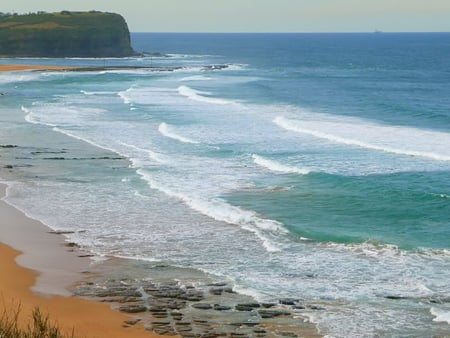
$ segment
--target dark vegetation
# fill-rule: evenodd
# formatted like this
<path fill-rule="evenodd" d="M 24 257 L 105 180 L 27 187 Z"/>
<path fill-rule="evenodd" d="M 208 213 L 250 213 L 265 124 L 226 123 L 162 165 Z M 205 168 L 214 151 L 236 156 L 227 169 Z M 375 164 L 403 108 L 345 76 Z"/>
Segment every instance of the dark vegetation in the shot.
<path fill-rule="evenodd" d="M 40 12 L 21 15 L 0 13 L 0 56 L 15 57 L 19 56 L 42 57 L 119 57 L 128 56 L 134 53 L 131 47 L 129 30 L 126 22 L 120 14 L 93 11 L 87 12 L 75 12 L 63 11 L 58 13 L 50 13 Z"/>
<path fill-rule="evenodd" d="M 55 324 L 51 323 L 48 316 L 42 314 L 38 307 L 32 311 L 32 318 L 30 323 L 25 329 L 18 326 L 18 319 L 20 312 L 20 305 L 17 308 L 9 312 L 5 310 L 0 317 L 0 337 L 3 338 L 74 338 L 74 334 L 73 332 L 69 335 L 64 335 Z"/>

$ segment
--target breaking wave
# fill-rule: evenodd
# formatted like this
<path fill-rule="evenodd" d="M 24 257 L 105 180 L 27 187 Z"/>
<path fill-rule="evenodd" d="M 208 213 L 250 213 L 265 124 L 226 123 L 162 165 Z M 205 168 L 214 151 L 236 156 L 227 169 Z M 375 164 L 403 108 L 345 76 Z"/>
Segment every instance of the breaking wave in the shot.
<path fill-rule="evenodd" d="M 438 147 L 445 151 L 450 143 L 450 134 L 422 130 L 410 128 L 391 127 L 373 124 L 374 125 L 358 125 L 349 123 L 320 121 L 315 122 L 294 120 L 279 116 L 272 121 L 277 125 L 284 129 L 298 133 L 309 135 L 336 143 L 342 144 L 391 153 L 426 158 L 438 161 L 450 161 L 450 154 L 419 150 L 407 149 L 411 145 L 432 148 Z M 352 136 L 348 137 L 333 134 L 329 130 L 343 130 Z M 369 142 L 354 138 L 354 136 L 372 138 Z M 391 143 L 388 145 L 381 144 L 386 142 Z M 326 132 L 320 129 L 327 128 Z M 390 146 L 393 142 L 395 146 Z M 405 146 L 401 148 L 397 146 Z"/>
<path fill-rule="evenodd" d="M 253 154 L 252 156 L 254 163 L 255 163 L 271 171 L 283 173 L 294 173 L 306 175 L 307 174 L 311 172 L 307 169 L 293 166 L 288 166 L 272 160 L 270 160 L 261 156 Z"/>
<path fill-rule="evenodd" d="M 200 143 L 196 141 L 183 136 L 178 134 L 173 131 L 172 127 L 167 124 L 164 122 L 159 125 L 158 130 L 161 134 L 169 138 L 170 138 L 174 139 L 183 143 L 197 144 Z"/>

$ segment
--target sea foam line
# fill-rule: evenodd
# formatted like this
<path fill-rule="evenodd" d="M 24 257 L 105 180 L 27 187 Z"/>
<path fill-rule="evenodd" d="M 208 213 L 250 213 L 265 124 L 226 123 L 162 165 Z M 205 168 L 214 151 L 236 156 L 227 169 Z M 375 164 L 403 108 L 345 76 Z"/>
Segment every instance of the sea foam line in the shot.
<path fill-rule="evenodd" d="M 268 235 L 285 234 L 287 231 L 282 224 L 274 220 L 264 219 L 257 216 L 255 212 L 243 209 L 229 204 L 223 200 L 218 198 L 210 198 L 192 197 L 164 186 L 155 181 L 149 173 L 139 168 L 137 172 L 148 184 L 150 188 L 160 191 L 169 196 L 182 201 L 192 209 L 215 220 L 239 226 L 245 230 L 252 232 L 262 241 L 263 245 L 268 252 L 277 252 L 281 249 L 270 239 Z"/>
<path fill-rule="evenodd" d="M 279 116 L 272 121 L 283 129 L 295 132 L 309 135 L 337 143 L 348 145 L 356 146 L 368 149 L 403 155 L 415 156 L 420 157 L 427 158 L 439 161 L 450 161 L 450 156 L 431 152 L 415 151 L 413 150 L 401 149 L 385 146 L 381 146 L 354 139 L 341 137 L 335 135 L 301 127 L 299 121 L 292 120 Z"/>
<path fill-rule="evenodd" d="M 194 89 L 184 85 L 178 87 L 178 90 L 179 94 L 188 98 L 195 101 L 214 104 L 225 105 L 235 103 L 233 102 L 234 101 L 217 98 L 206 96 L 203 95 L 211 95 L 211 93 L 197 90 Z"/>
<path fill-rule="evenodd" d="M 293 166 L 288 166 L 272 160 L 270 160 L 261 156 L 254 154 L 252 156 L 254 163 L 255 163 L 272 171 L 284 173 L 294 173 L 306 175 L 306 174 L 310 173 L 310 171 L 306 169 Z"/>
<path fill-rule="evenodd" d="M 117 93 L 110 91 L 90 91 L 80 90 L 80 94 L 81 93 L 88 96 L 101 95 L 112 95 Z"/>
<path fill-rule="evenodd" d="M 183 136 L 178 134 L 173 131 L 171 126 L 164 122 L 163 122 L 158 126 L 158 131 L 163 135 L 169 138 L 171 138 L 179 141 L 183 143 L 197 144 L 200 143 L 196 141 Z"/>
<path fill-rule="evenodd" d="M 35 124 L 41 124 L 46 125 L 52 127 L 56 127 L 56 125 L 51 123 L 41 121 L 41 119 L 35 115 L 32 111 L 28 109 L 23 106 L 21 106 L 21 110 L 26 114 L 24 117 L 25 120 L 30 123 Z"/>
<path fill-rule="evenodd" d="M 148 155 L 150 159 L 154 160 L 156 162 L 163 164 L 169 163 L 169 159 L 164 155 L 160 153 L 147 149 L 141 148 L 124 142 L 120 142 L 118 143 L 124 146 L 144 153 Z"/>

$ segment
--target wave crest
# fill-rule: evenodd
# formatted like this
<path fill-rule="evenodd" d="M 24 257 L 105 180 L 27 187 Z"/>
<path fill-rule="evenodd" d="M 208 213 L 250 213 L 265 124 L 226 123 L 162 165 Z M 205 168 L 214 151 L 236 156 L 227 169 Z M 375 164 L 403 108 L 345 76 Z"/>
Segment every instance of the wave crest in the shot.
<path fill-rule="evenodd" d="M 254 163 L 255 163 L 271 171 L 283 173 L 294 173 L 306 175 L 307 174 L 311 172 L 308 169 L 291 166 L 284 165 L 275 161 L 271 160 L 268 159 L 258 155 L 253 154 L 252 156 Z"/>
<path fill-rule="evenodd" d="M 170 126 L 164 122 L 159 125 L 158 130 L 161 134 L 169 138 L 170 138 L 174 139 L 183 143 L 197 144 L 200 143 L 196 141 L 183 136 L 178 134 L 173 131 L 171 126 Z"/>
<path fill-rule="evenodd" d="M 233 104 L 234 102 L 230 100 L 223 99 L 206 96 L 204 95 L 211 95 L 211 93 L 197 90 L 194 89 L 184 85 L 178 87 L 178 91 L 180 95 L 184 96 L 192 100 L 205 103 L 209 103 L 222 105 Z"/>
<path fill-rule="evenodd" d="M 366 137 L 371 134 L 377 136 L 371 142 L 364 141 L 351 137 L 346 137 L 333 134 L 325 131 L 309 128 L 307 126 L 313 127 L 311 121 L 303 121 L 306 127 L 302 126 L 302 122 L 279 116 L 272 121 L 277 125 L 286 130 L 308 135 L 327 140 L 331 142 L 391 153 L 426 158 L 438 161 L 450 161 L 450 155 L 435 152 L 407 149 L 409 147 L 401 137 L 409 137 L 414 136 L 416 146 L 419 139 L 422 146 L 430 144 L 430 137 L 439 141 L 434 145 L 442 144 L 450 141 L 450 135 L 446 133 L 433 132 L 410 128 L 390 127 L 378 125 L 362 125 L 358 126 L 350 123 L 339 123 L 321 122 L 322 126 L 326 126 L 330 129 L 338 130 L 343 129 L 350 131 L 358 130 L 361 137 Z M 380 141 L 386 136 L 389 143 L 398 143 L 400 139 L 405 148 L 399 148 L 388 145 L 382 145 Z"/>
<path fill-rule="evenodd" d="M 265 248 L 269 252 L 277 252 L 281 250 L 270 237 L 276 236 L 276 234 L 285 234 L 287 231 L 282 224 L 274 220 L 259 218 L 255 212 L 231 205 L 221 199 L 216 198 L 210 199 L 205 198 L 188 196 L 181 192 L 175 191 L 156 182 L 146 171 L 140 169 L 136 171 L 148 184 L 150 188 L 158 190 L 171 197 L 177 198 L 194 210 L 215 220 L 239 226 L 243 229 L 254 233 L 262 242 Z"/>

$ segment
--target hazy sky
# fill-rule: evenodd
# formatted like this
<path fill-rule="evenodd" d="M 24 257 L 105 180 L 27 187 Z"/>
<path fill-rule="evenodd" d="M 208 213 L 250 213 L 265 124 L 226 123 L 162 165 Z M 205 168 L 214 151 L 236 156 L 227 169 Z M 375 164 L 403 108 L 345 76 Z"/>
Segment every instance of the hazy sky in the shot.
<path fill-rule="evenodd" d="M 120 13 L 125 17 L 131 31 L 187 32 L 351 32 L 380 30 L 387 31 L 450 31 L 450 0 L 0 0 L 0 12 L 9 12 L 26 13 L 41 10 L 50 12 L 64 10 L 100 10 Z"/>

